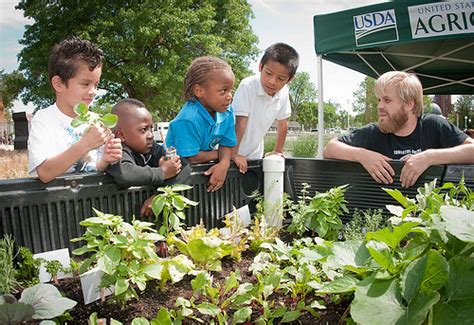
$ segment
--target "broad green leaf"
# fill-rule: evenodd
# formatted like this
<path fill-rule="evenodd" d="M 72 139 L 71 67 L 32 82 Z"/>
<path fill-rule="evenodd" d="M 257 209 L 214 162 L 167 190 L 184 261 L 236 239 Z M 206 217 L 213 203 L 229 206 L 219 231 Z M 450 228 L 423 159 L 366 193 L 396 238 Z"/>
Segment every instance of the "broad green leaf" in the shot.
<path fill-rule="evenodd" d="M 175 196 L 174 198 L 173 196 L 172 203 L 173 207 L 178 210 L 183 210 L 185 206 L 184 202 L 183 201 L 180 196 Z"/>
<path fill-rule="evenodd" d="M 129 283 L 126 279 L 120 278 L 116 280 L 115 287 L 115 294 L 116 296 L 120 295 L 128 290 L 129 284 Z"/>
<path fill-rule="evenodd" d="M 165 325 L 173 325 L 170 314 L 167 309 L 163 308 L 160 308 L 160 309 L 155 317 L 151 322 L 152 325 L 156 324 Z"/>
<path fill-rule="evenodd" d="M 445 258 L 435 251 L 431 251 L 425 255 L 409 264 L 402 275 L 401 282 L 401 291 L 404 298 L 407 303 L 410 303 L 420 291 L 428 293 L 439 290 L 444 285 L 448 279 L 448 264 L 445 259 Z"/>
<path fill-rule="evenodd" d="M 200 313 L 205 314 L 203 315 L 208 315 L 216 317 L 221 311 L 219 307 L 213 304 L 205 302 L 202 303 L 197 305 L 196 307 Z"/>
<path fill-rule="evenodd" d="M 375 240 L 371 240 L 367 242 L 366 246 L 370 253 L 373 259 L 385 270 L 387 270 L 392 273 L 394 269 L 395 261 L 393 257 L 389 248 L 386 243 Z"/>
<path fill-rule="evenodd" d="M 405 238 L 409 233 L 413 231 L 413 228 L 420 224 L 416 222 L 406 222 L 399 226 L 394 226 L 392 231 L 388 228 L 384 228 L 378 231 L 374 232 L 368 232 L 366 235 L 366 241 L 373 239 L 386 243 L 392 250 L 398 246 L 399 242 Z"/>
<path fill-rule="evenodd" d="M 148 325 L 150 324 L 148 320 L 147 319 L 143 317 L 138 317 L 140 318 L 136 318 L 132 320 L 131 325 Z"/>
<path fill-rule="evenodd" d="M 108 128 L 112 128 L 115 127 L 118 121 L 118 116 L 114 114 L 108 113 L 101 117 L 100 120 L 103 124 L 104 126 Z"/>
<path fill-rule="evenodd" d="M 397 189 L 392 189 L 382 188 L 383 190 L 391 196 L 405 208 L 406 208 L 415 204 L 413 200 L 407 198 Z"/>
<path fill-rule="evenodd" d="M 143 271 L 148 277 L 156 279 L 161 279 L 161 274 L 163 269 L 163 265 L 159 263 L 154 263 L 156 264 L 150 264 L 143 267 Z"/>
<path fill-rule="evenodd" d="M 155 216 L 159 216 L 161 213 L 166 202 L 164 197 L 158 195 L 154 197 L 152 201 L 152 209 Z"/>
<path fill-rule="evenodd" d="M 248 320 L 250 317 L 252 313 L 252 311 L 251 307 L 244 307 L 239 309 L 234 313 L 233 318 L 233 324 L 242 323 Z"/>
<path fill-rule="evenodd" d="M 71 121 L 71 125 L 74 129 L 75 128 L 85 123 L 79 118 L 75 118 Z"/>
<path fill-rule="evenodd" d="M 356 289 L 356 284 L 360 281 L 354 277 L 349 275 L 345 275 L 345 276 L 337 278 L 330 282 L 324 283 L 322 287 L 316 292 L 319 294 L 327 294 L 342 293 L 351 292 Z"/>
<path fill-rule="evenodd" d="M 445 222 L 446 230 L 454 236 L 465 242 L 474 243 L 474 211 L 470 211 L 464 208 L 451 206 L 442 206 L 440 209 L 441 216 Z"/>
<path fill-rule="evenodd" d="M 474 265 L 474 257 L 456 256 L 449 261 L 449 276 L 446 288 L 446 295 L 443 300 L 434 306 L 434 311 L 433 324 L 474 324 Z"/>
<path fill-rule="evenodd" d="M 334 242 L 332 248 L 333 255 L 328 255 L 325 265 L 333 269 L 342 269 L 348 265 L 358 268 L 359 267 L 365 267 L 369 260 L 370 256 L 369 252 L 362 241 L 347 241 L 343 242 Z"/>
<path fill-rule="evenodd" d="M 206 285 L 210 285 L 212 281 L 210 274 L 204 271 L 202 271 L 197 274 L 193 280 L 191 280 L 191 283 L 193 290 L 199 292 L 203 292 Z"/>
<path fill-rule="evenodd" d="M 179 281 L 190 271 L 195 269 L 195 267 L 192 261 L 188 259 L 185 255 L 178 255 L 171 260 L 166 263 L 168 263 L 168 267 L 167 269 L 169 273 L 172 283 L 175 283 Z"/>
<path fill-rule="evenodd" d="M 48 284 L 38 284 L 23 291 L 19 302 L 30 305 L 34 308 L 35 312 L 33 316 L 34 319 L 50 319 L 62 315 L 66 310 L 71 309 L 78 303 L 68 298 L 63 297 L 59 291 L 55 286 Z"/>
<path fill-rule="evenodd" d="M 292 322 L 296 320 L 301 316 L 301 312 L 299 310 L 295 310 L 293 311 L 289 311 L 285 312 L 280 322 L 281 323 L 287 323 Z"/>
<path fill-rule="evenodd" d="M 16 302 L 12 304 L 0 304 L 0 324 L 18 324 L 27 321 L 33 320 L 33 315 L 35 314 L 35 310 L 31 305 L 19 302 Z"/>
<path fill-rule="evenodd" d="M 73 107 L 74 112 L 78 115 L 83 115 L 87 114 L 89 110 L 86 104 L 82 102 L 77 104 Z"/>
<path fill-rule="evenodd" d="M 184 184 L 175 184 L 171 186 L 173 192 L 179 192 L 192 189 L 192 186 Z"/>

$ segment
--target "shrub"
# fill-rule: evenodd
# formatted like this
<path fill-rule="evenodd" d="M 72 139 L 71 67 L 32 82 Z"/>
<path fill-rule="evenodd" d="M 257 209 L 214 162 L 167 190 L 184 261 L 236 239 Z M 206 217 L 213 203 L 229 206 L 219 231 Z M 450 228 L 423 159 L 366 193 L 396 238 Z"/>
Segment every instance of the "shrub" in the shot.
<path fill-rule="evenodd" d="M 314 158 L 316 155 L 317 151 L 317 147 L 316 138 L 313 136 L 302 136 L 292 142 L 292 156 L 295 157 L 310 158 Z"/>
<path fill-rule="evenodd" d="M 264 139 L 264 154 L 268 153 L 269 152 L 273 151 L 274 148 L 276 143 L 276 136 L 269 136 L 267 135 Z"/>
<path fill-rule="evenodd" d="M 374 232 L 387 226 L 387 222 L 383 216 L 381 209 L 370 209 L 362 211 L 356 209 L 350 222 L 345 225 L 341 233 L 343 240 L 363 240 L 367 232 Z"/>
<path fill-rule="evenodd" d="M 13 261 L 14 257 L 14 241 L 10 235 L 5 235 L 3 239 L 0 240 L 0 294 L 8 294 L 14 291 L 14 288 L 17 284 L 15 278 L 15 270 Z"/>

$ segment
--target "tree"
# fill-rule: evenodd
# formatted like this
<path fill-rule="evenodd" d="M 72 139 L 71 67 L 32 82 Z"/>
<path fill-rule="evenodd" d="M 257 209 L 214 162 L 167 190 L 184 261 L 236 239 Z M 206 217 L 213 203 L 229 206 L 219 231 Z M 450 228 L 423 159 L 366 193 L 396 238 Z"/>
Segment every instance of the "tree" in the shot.
<path fill-rule="evenodd" d="M 66 0 L 45 2 L 30 0 L 22 0 L 16 8 L 24 10 L 25 17 L 33 18 L 35 22 L 31 26 L 27 26 L 21 43 L 25 46 L 20 54 L 20 68 L 26 76 L 27 84 L 23 99 L 44 107 L 50 104 L 54 98 L 47 76 L 47 62 L 52 46 L 68 36 L 75 35 L 93 41 L 104 51 L 105 61 L 100 87 L 108 91 L 101 101 L 112 103 L 123 97 L 132 97 L 142 100 L 151 111 L 156 111 L 158 116 L 164 120 L 172 118 L 182 104 L 180 100 L 182 85 L 187 68 L 193 58 L 204 55 L 215 55 L 227 60 L 231 65 L 238 81 L 250 73 L 248 69 L 249 63 L 254 60 L 259 51 L 254 44 L 258 41 L 250 28 L 249 20 L 253 15 L 249 3 L 241 0 L 169 0 L 163 1 L 143 0 L 91 1 Z"/>
<path fill-rule="evenodd" d="M 17 99 L 23 88 L 25 80 L 23 76 L 20 72 L 16 70 L 10 73 L 4 73 L 4 70 L 0 70 L 0 95 L 3 102 L 4 108 L 7 114 L 13 105 L 13 101 Z"/>
<path fill-rule="evenodd" d="M 459 117 L 459 129 L 463 129 L 467 126 L 468 128 L 472 128 L 472 122 L 474 119 L 474 95 L 460 95 L 457 99 L 454 105 L 454 111 L 449 115 L 449 119 L 455 126 L 457 123 L 457 114 Z M 469 120 L 471 118 L 471 124 L 467 125 Z"/>
<path fill-rule="evenodd" d="M 311 103 L 315 101 L 317 93 L 315 89 L 315 85 L 310 81 L 310 77 L 309 73 L 305 72 L 299 72 L 295 74 L 294 79 L 290 82 L 289 87 L 290 99 L 292 110 L 295 116 L 299 112 L 303 105 L 307 103 Z"/>
<path fill-rule="evenodd" d="M 370 77 L 366 77 L 359 85 L 358 89 L 353 94 L 355 98 L 353 105 L 353 110 L 356 112 L 363 113 L 364 118 L 363 119 L 364 124 L 377 121 L 378 119 L 378 111 L 377 104 L 378 102 L 374 91 L 375 79 Z"/>

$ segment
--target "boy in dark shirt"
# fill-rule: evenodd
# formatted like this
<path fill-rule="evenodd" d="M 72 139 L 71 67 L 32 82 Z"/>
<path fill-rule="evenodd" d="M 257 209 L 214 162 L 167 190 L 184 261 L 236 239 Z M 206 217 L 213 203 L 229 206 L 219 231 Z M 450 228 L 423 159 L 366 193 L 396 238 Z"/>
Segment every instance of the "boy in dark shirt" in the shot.
<path fill-rule="evenodd" d="M 117 163 L 109 166 L 107 171 L 116 181 L 119 188 L 125 188 L 131 186 L 135 186 L 152 185 L 156 186 L 167 185 L 174 183 L 185 183 L 190 175 L 191 169 L 189 165 L 185 164 L 183 165 L 179 156 L 176 156 L 166 159 L 166 153 L 162 146 L 155 142 L 153 138 L 153 125 L 152 116 L 141 101 L 134 99 L 123 99 L 116 104 L 112 109 L 112 113 L 118 115 L 118 122 L 113 131 L 116 137 L 121 139 L 123 146 L 122 159 Z M 141 213 L 147 216 L 151 214 L 150 206 L 153 196 L 144 203 Z"/>

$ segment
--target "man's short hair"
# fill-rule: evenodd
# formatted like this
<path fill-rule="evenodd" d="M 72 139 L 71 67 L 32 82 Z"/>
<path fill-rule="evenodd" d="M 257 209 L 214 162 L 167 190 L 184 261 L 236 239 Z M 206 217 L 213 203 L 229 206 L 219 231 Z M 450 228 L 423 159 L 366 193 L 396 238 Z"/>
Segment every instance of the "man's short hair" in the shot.
<path fill-rule="evenodd" d="M 259 64 L 263 66 L 270 60 L 276 61 L 288 68 L 290 80 L 295 75 L 299 64 L 299 55 L 295 49 L 289 45 L 284 43 L 275 43 L 266 49 L 264 54 Z"/>
<path fill-rule="evenodd" d="M 374 89 L 377 95 L 383 95 L 387 86 L 394 86 L 400 99 L 406 104 L 413 99 L 414 104 L 413 112 L 416 116 L 420 116 L 423 111 L 423 91 L 421 83 L 415 74 L 399 71 L 389 71 L 380 76 L 376 81 Z"/>
<path fill-rule="evenodd" d="M 102 66 L 103 56 L 103 52 L 90 41 L 81 39 L 72 35 L 54 46 L 49 58 L 48 69 L 48 75 L 50 83 L 54 76 L 59 76 L 63 82 L 67 85 L 69 79 L 74 77 L 79 67 L 79 63 L 83 63 L 87 65 L 90 71 L 92 71 L 96 68 Z"/>

